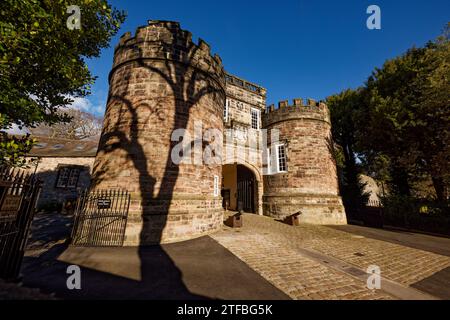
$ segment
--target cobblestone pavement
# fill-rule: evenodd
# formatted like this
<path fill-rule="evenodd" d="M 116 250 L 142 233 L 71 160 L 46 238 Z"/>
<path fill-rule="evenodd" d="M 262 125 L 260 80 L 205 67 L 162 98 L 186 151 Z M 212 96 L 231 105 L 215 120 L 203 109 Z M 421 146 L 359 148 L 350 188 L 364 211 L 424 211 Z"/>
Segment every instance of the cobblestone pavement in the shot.
<path fill-rule="evenodd" d="M 214 239 L 227 248 L 256 271 L 294 299 L 388 299 L 392 297 L 380 290 L 373 291 L 366 288 L 366 283 L 346 273 L 331 268 L 302 254 L 301 250 L 308 249 L 340 260 L 365 271 L 369 265 L 376 265 L 380 267 L 382 276 L 405 286 L 413 286 L 450 267 L 450 258 L 445 256 L 400 245 L 378 240 L 363 237 L 324 226 L 304 225 L 293 227 L 263 216 L 251 215 L 243 215 L 243 229 L 231 229 L 225 226 L 222 232 L 211 235 Z M 438 286 L 450 287 L 449 279 L 439 279 Z"/>

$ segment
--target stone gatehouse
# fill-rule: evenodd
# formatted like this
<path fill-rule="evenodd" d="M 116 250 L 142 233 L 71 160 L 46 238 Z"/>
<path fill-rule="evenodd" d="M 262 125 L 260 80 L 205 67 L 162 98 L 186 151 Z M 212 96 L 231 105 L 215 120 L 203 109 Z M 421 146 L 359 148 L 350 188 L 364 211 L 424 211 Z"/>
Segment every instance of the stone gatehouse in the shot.
<path fill-rule="evenodd" d="M 345 212 L 339 195 L 335 163 L 332 157 L 329 110 L 324 103 L 311 100 L 295 99 L 291 102 L 282 100 L 277 107 L 266 107 L 266 89 L 225 72 L 221 59 L 217 54 L 212 57 L 209 45 L 204 41 L 193 42 L 191 33 L 180 28 L 179 23 L 168 21 L 149 21 L 148 25 L 138 28 L 134 36 L 129 33 L 124 34 L 115 49 L 113 66 L 109 77 L 110 87 L 102 134 L 92 174 L 92 188 L 97 189 L 126 189 L 133 194 L 126 231 L 126 245 L 178 241 L 202 235 L 217 230 L 222 224 L 223 208 L 263 214 L 279 218 L 299 212 L 301 221 L 312 223 L 331 224 L 346 224 Z M 213 144 L 221 146 L 221 161 L 199 165 L 194 159 L 201 157 Z M 194 137 L 199 130 L 203 139 L 190 140 L 173 133 L 181 128 Z M 179 163 L 173 161 L 174 151 L 178 144 L 177 152 L 188 153 L 189 157 Z M 220 137 L 209 134 L 212 130 L 220 133 Z"/>
<path fill-rule="evenodd" d="M 221 58 L 217 55 L 211 56 L 209 45 L 201 39 L 194 44 L 191 32 L 183 30 L 177 22 L 165 21 L 149 21 L 148 25 L 138 28 L 134 36 L 129 33 L 124 34 L 115 49 L 113 66 L 109 76 L 110 87 L 102 133 L 92 170 L 91 189 L 127 189 L 132 197 L 127 223 L 125 245 L 132 245 L 180 241 L 217 231 L 222 224 L 224 210 L 242 211 L 279 218 L 300 212 L 300 221 L 321 224 L 346 224 L 345 212 L 339 194 L 335 162 L 331 150 L 331 128 L 329 110 L 325 104 L 311 99 L 295 99 L 278 102 L 278 106 L 266 106 L 266 88 L 225 72 Z M 207 152 L 218 161 L 206 164 L 195 162 Z M 173 133 L 181 128 L 193 138 L 198 132 L 203 139 L 190 139 Z M 174 153 L 180 155 L 180 149 L 185 159 L 178 163 L 173 162 Z"/>

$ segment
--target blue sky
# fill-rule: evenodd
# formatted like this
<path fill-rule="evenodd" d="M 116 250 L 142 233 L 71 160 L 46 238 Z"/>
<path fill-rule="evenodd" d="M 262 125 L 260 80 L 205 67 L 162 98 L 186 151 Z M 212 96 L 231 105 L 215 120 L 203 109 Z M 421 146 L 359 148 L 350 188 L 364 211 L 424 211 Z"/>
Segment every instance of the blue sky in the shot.
<path fill-rule="evenodd" d="M 413 46 L 421 46 L 441 33 L 444 26 L 450 19 L 450 0 L 409 1 L 405 0 L 373 1 L 356 0 L 334 1 L 301 0 L 289 1 L 260 1 L 252 0 L 202 1 L 188 0 L 154 1 L 132 0 L 122 1 L 112 0 L 113 5 L 126 11 L 128 16 L 119 33 L 111 42 L 111 47 L 102 51 L 101 57 L 88 61 L 89 69 L 99 78 L 93 88 L 93 93 L 84 104 L 84 108 L 103 116 L 108 90 L 108 74 L 112 64 L 114 46 L 122 34 L 128 31 L 134 32 L 138 26 L 145 25 L 149 19 L 170 20 L 179 21 L 183 29 L 191 31 L 196 39 L 200 37 L 210 44 L 212 52 L 221 55 L 226 71 L 268 88 L 267 104 L 297 97 L 321 99 L 348 88 L 355 88 L 363 84 L 374 68 L 383 64 L 385 60 L 397 56 Z M 368 30 L 365 22 L 369 16 L 366 12 L 367 7 L 374 4 L 381 8 L 381 30 Z"/>

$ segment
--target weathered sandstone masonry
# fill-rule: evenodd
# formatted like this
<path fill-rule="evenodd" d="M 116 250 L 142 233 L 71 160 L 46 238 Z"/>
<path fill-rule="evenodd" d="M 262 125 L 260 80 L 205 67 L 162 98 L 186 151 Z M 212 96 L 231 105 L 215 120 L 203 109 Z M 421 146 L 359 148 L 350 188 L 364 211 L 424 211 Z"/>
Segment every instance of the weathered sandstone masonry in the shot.
<path fill-rule="evenodd" d="M 201 122 L 203 133 L 211 128 L 218 129 L 223 133 L 223 107 L 225 103 L 225 77 L 220 56 L 211 56 L 209 45 L 202 40 L 197 44 L 193 43 L 191 33 L 181 29 L 178 23 L 165 21 L 149 21 L 148 25 L 138 28 L 134 37 L 128 32 L 121 39 L 115 50 L 113 69 L 110 74 L 110 88 L 102 135 L 93 171 L 94 189 L 127 189 L 133 194 L 126 231 L 125 245 L 133 245 L 177 241 L 196 237 L 216 230 L 221 226 L 223 213 L 220 194 L 214 194 L 214 180 L 220 189 L 221 164 L 204 166 L 185 163 L 174 164 L 171 159 L 172 148 L 179 142 L 171 142 L 172 132 L 176 129 L 186 129 L 194 137 L 194 122 Z M 195 156 L 203 157 L 198 151 Z"/>
<path fill-rule="evenodd" d="M 226 74 L 226 103 L 224 117 L 224 141 L 222 157 L 223 163 L 223 172 L 222 188 L 226 190 L 230 190 L 230 199 L 229 208 L 232 210 L 237 210 L 238 202 L 237 194 L 238 196 L 237 184 L 239 179 L 236 165 L 243 165 L 253 173 L 254 177 L 253 191 L 254 197 L 254 213 L 263 215 L 262 198 L 263 193 L 262 164 L 262 157 L 260 141 L 261 137 L 261 116 L 264 112 L 266 107 L 266 89 L 258 85 L 254 84 L 230 74 Z M 252 112 L 258 112 L 257 129 L 253 128 L 252 122 Z"/>
<path fill-rule="evenodd" d="M 264 186 L 263 207 L 265 214 L 274 217 L 281 218 L 301 211 L 300 220 L 303 222 L 321 224 L 346 224 L 345 212 L 339 195 L 336 168 L 331 149 L 331 127 L 328 107 L 322 102 L 318 103 L 309 98 L 305 104 L 302 99 L 294 99 L 292 106 L 288 101 L 280 101 L 277 110 L 272 104 L 263 117 L 263 127 L 268 129 L 269 147 L 273 144 L 280 143 L 285 146 L 287 161 L 287 172 L 273 174 L 264 176 Z M 279 130 L 279 141 L 270 141 L 271 133 L 275 129 Z"/>
<path fill-rule="evenodd" d="M 239 205 L 249 212 L 280 218 L 301 211 L 301 221 L 322 224 L 341 224 L 346 222 L 344 210 L 338 191 L 336 168 L 331 152 L 330 121 L 327 105 L 309 99 L 306 104 L 300 99 L 295 99 L 292 106 L 286 101 L 280 102 L 278 110 L 271 106 L 266 111 L 266 92 L 264 88 L 224 72 L 222 61 L 218 55 L 211 56 L 209 45 L 202 40 L 194 43 L 190 32 L 181 29 L 177 22 L 163 21 L 149 21 L 148 25 L 138 28 L 134 36 L 126 32 L 115 49 L 114 62 L 109 78 L 110 86 L 102 133 L 92 175 L 92 189 L 127 189 L 132 196 L 125 235 L 125 245 L 141 245 L 186 240 L 216 231 L 221 227 L 223 214 L 221 190 L 228 196 L 228 208 L 235 210 Z M 262 129 L 268 129 L 269 148 L 282 143 L 286 155 L 284 168 L 263 177 L 266 146 L 261 144 Z M 222 161 L 201 164 L 210 144 L 219 144 L 222 148 Z M 183 135 L 174 136 L 174 131 L 186 129 L 192 140 L 184 139 Z M 279 141 L 269 141 L 273 129 L 279 130 Z M 174 162 L 173 156 L 181 152 L 184 158 L 183 163 Z M 209 129 L 214 129 L 218 136 L 208 136 Z M 257 144 L 249 143 L 249 136 L 257 140 Z M 271 156 L 272 163 L 282 161 Z"/>

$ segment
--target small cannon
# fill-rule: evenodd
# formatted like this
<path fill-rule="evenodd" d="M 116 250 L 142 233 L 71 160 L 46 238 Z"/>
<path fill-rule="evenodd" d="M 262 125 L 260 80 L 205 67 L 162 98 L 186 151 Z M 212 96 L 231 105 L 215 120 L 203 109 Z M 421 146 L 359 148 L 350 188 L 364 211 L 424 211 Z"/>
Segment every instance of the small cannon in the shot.
<path fill-rule="evenodd" d="M 225 223 L 228 226 L 234 228 L 238 228 L 242 227 L 242 214 L 240 213 L 236 213 L 228 218 Z"/>
<path fill-rule="evenodd" d="M 300 224 L 299 217 L 301 214 L 301 212 L 297 212 L 284 218 L 283 222 L 289 225 L 294 226 L 299 226 Z"/>

